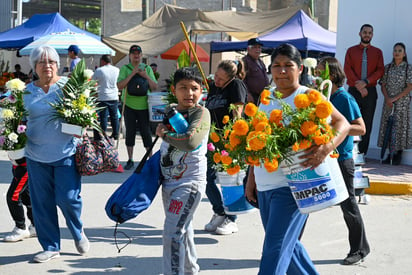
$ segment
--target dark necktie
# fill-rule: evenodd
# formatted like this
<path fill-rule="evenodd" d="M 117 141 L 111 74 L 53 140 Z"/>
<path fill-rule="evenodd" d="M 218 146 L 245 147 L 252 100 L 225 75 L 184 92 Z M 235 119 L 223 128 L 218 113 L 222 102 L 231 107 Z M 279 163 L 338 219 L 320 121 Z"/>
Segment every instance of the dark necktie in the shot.
<path fill-rule="evenodd" d="M 363 80 L 367 78 L 367 49 L 366 46 L 363 50 L 362 61 L 361 78 Z"/>

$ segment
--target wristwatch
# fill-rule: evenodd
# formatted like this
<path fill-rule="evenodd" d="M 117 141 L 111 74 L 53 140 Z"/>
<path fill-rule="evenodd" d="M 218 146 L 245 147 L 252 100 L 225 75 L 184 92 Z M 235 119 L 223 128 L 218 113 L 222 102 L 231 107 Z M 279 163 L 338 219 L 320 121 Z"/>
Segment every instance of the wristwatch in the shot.
<path fill-rule="evenodd" d="M 363 80 L 366 84 L 367 86 L 369 83 L 369 82 L 367 78 L 363 79 Z"/>

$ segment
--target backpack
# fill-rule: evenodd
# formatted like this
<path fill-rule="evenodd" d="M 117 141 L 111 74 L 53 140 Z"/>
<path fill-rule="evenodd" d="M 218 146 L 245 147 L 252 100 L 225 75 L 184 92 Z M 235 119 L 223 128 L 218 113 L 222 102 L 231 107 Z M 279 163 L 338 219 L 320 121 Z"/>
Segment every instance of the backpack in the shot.
<path fill-rule="evenodd" d="M 129 95 L 134 96 L 146 96 L 149 88 L 149 85 L 148 80 L 142 77 L 138 74 L 135 74 L 129 82 L 128 81 L 127 87 L 127 91 Z M 145 70 L 147 66 L 148 65 L 146 65 Z"/>

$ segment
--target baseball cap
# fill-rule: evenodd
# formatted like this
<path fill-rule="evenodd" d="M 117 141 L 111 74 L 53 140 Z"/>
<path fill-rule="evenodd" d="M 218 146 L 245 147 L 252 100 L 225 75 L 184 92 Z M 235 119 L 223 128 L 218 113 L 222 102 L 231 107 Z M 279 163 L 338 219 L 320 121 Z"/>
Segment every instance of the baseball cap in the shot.
<path fill-rule="evenodd" d="M 140 46 L 136 45 L 132 45 L 129 50 L 129 54 L 132 53 L 136 52 L 136 51 L 140 53 L 142 52 L 142 50 Z"/>
<path fill-rule="evenodd" d="M 251 38 L 253 39 L 249 39 L 248 42 L 248 46 L 259 45 L 263 46 L 263 43 L 257 38 Z"/>
<path fill-rule="evenodd" d="M 72 51 L 77 55 L 80 51 L 79 47 L 76 45 L 70 45 L 68 49 L 68 51 Z"/>

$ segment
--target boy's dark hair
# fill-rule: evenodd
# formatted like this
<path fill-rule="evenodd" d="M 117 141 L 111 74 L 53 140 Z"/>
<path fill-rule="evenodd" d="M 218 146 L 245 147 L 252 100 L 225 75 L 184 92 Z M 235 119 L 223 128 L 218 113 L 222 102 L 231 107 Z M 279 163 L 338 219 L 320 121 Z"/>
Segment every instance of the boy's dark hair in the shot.
<path fill-rule="evenodd" d="M 194 67 L 186 67 L 178 69 L 174 74 L 174 77 L 173 82 L 176 87 L 177 83 L 183 80 L 193 80 L 199 84 L 200 85 L 202 85 L 202 78 L 200 73 L 198 69 Z"/>

